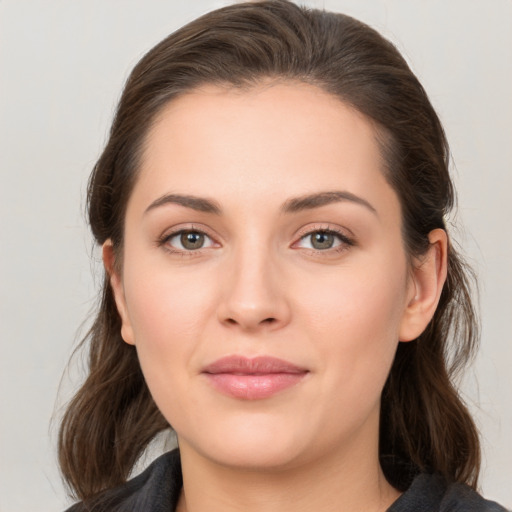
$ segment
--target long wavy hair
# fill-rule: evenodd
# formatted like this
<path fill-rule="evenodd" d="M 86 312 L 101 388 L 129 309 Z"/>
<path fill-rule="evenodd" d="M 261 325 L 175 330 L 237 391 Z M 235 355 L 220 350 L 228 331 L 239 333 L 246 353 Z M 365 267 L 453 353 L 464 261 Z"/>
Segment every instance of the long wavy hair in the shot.
<path fill-rule="evenodd" d="M 300 7 L 286 0 L 272 0 L 236 4 L 213 11 L 182 27 L 150 50 L 138 63 L 127 80 L 105 148 L 91 174 L 88 190 L 88 214 L 92 232 L 98 245 L 111 238 L 121 266 L 125 209 L 135 182 L 144 141 L 159 111 L 176 97 L 204 84 L 226 85 L 244 89 L 269 78 L 314 84 L 364 114 L 376 126 L 386 170 L 384 175 L 397 194 L 401 204 L 404 242 L 409 256 L 419 256 L 429 248 L 428 233 L 435 228 L 446 228 L 444 219 L 453 206 L 454 192 L 448 169 L 449 151 L 443 128 L 424 90 L 396 48 L 373 29 L 349 16 Z M 478 326 L 471 296 L 472 275 L 450 242 L 448 258 L 448 275 L 435 316 L 421 336 L 411 343 L 400 343 L 382 394 L 380 432 L 380 460 L 388 481 L 403 490 L 419 471 L 433 471 L 476 488 L 480 462 L 479 440 L 475 426 L 454 384 L 454 377 L 469 361 L 478 343 Z M 59 432 L 59 461 L 64 478 L 76 497 L 86 500 L 125 481 L 149 442 L 161 431 L 171 428 L 155 405 L 142 374 L 134 347 L 123 342 L 120 333 L 121 324 L 109 282 L 105 276 L 96 318 L 81 344 L 89 350 L 88 376 L 66 409 Z"/>

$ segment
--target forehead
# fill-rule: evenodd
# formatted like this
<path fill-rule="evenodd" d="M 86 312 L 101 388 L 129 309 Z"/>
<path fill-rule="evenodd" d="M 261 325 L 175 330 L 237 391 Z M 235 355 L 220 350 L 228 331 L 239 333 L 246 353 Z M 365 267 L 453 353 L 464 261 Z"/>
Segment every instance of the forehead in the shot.
<path fill-rule="evenodd" d="M 296 196 L 328 189 L 334 190 L 342 188 L 354 193 L 378 194 L 376 187 L 389 187 L 383 176 L 383 163 L 374 125 L 364 116 L 329 93 L 309 84 L 280 82 L 262 84 L 244 90 L 210 85 L 196 89 L 173 100 L 160 112 L 148 134 L 144 149 L 136 192 L 148 203 L 161 194 L 175 192 L 205 196 L 216 195 L 220 200 L 244 197 L 245 202 L 264 200 L 267 205 L 281 201 L 285 195 Z"/>

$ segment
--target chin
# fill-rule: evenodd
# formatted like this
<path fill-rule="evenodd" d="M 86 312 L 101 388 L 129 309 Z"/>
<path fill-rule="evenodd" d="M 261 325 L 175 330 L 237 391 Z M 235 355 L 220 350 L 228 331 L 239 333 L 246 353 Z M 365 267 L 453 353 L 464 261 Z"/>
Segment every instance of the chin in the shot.
<path fill-rule="evenodd" d="M 278 470 L 288 468 L 292 466 L 305 455 L 307 448 L 304 444 L 304 439 L 296 433 L 291 425 L 282 422 L 272 421 L 267 417 L 245 417 L 241 415 L 228 421 L 224 420 L 218 424 L 210 424 L 207 428 L 197 429 L 198 436 L 184 438 L 178 433 L 180 448 L 186 446 L 191 448 L 202 456 L 219 465 L 249 470 Z"/>
<path fill-rule="evenodd" d="M 295 466 L 301 458 L 296 448 L 294 449 L 274 443 L 270 444 L 269 442 L 259 443 L 258 442 L 246 443 L 229 442 L 218 445 L 208 446 L 207 451 L 203 455 L 217 464 L 227 467 L 250 471 L 264 471 L 269 472 L 289 469 Z"/>

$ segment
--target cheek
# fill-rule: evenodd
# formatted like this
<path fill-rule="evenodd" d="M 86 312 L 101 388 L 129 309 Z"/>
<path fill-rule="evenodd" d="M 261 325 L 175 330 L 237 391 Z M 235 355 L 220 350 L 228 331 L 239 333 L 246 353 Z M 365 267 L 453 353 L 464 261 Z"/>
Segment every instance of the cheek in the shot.
<path fill-rule="evenodd" d="M 308 313 L 311 321 L 325 329 L 336 331 L 341 334 L 353 331 L 376 332 L 397 329 L 404 307 L 406 292 L 406 276 L 405 265 L 398 264 L 392 265 L 374 260 L 361 264 L 337 269 L 323 276 L 315 276 L 305 282 L 304 277 L 300 280 L 303 284 L 300 290 L 295 290 L 295 296 L 302 297 L 303 310 Z"/>
<path fill-rule="evenodd" d="M 156 247 L 147 240 L 148 234 L 143 232 L 127 233 L 125 244 L 125 255 L 123 281 L 129 314 L 137 334 L 136 342 L 146 340 L 162 341 L 172 339 L 172 334 L 189 333 L 200 319 L 200 314 L 207 300 L 207 285 L 208 271 L 201 270 L 202 266 L 194 263 L 191 257 L 183 256 L 183 262 L 175 256 L 168 255 L 163 248 Z"/>
<path fill-rule="evenodd" d="M 174 278 L 146 276 L 145 280 L 127 290 L 128 306 L 133 328 L 135 343 L 140 365 L 151 394 L 161 412 L 170 424 L 179 431 L 182 427 L 182 419 L 187 418 L 195 400 L 188 387 L 193 369 L 192 364 L 194 353 L 200 343 L 200 333 L 207 301 L 205 296 L 204 287 L 200 288 L 198 282 Z"/>
<path fill-rule="evenodd" d="M 149 350 L 162 353 L 185 349 L 200 330 L 211 308 L 211 286 L 206 283 L 203 275 L 177 270 L 167 271 L 155 268 L 141 276 L 138 269 L 132 280 L 128 273 L 125 278 L 125 286 L 128 312 L 131 320 L 137 345 L 142 345 Z M 184 339 L 190 340 L 186 346 L 179 341 Z"/>
<path fill-rule="evenodd" d="M 302 306 L 302 316 L 307 319 L 302 327 L 309 332 L 317 350 L 321 352 L 320 365 L 326 376 L 325 384 L 326 388 L 344 390 L 338 397 L 354 397 L 359 398 L 368 394 L 369 400 L 378 399 L 393 360 L 398 343 L 400 323 L 404 309 L 406 293 L 406 278 L 405 261 L 396 262 L 373 260 L 372 265 L 363 265 L 351 268 L 345 268 L 333 274 L 324 282 L 324 286 L 309 286 L 296 294 L 305 297 Z"/>
<path fill-rule="evenodd" d="M 170 403 L 179 408 L 179 398 L 183 393 L 188 375 L 192 372 L 193 355 L 201 343 L 201 335 L 205 330 L 205 323 L 212 313 L 212 301 L 211 294 L 214 284 L 208 282 L 204 273 L 188 272 L 163 266 L 153 261 L 143 266 L 140 259 L 136 265 L 129 261 L 125 261 L 124 283 L 126 302 L 140 364 L 149 387 L 157 403 L 168 408 Z M 164 414 L 169 418 L 168 411 L 163 409 Z"/>

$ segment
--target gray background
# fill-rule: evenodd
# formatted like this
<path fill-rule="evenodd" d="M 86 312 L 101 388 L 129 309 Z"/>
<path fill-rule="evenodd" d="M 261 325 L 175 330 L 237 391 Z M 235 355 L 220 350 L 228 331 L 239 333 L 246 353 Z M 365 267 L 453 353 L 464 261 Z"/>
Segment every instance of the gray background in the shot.
<path fill-rule="evenodd" d="M 55 455 L 56 419 L 81 376 L 80 361 L 64 375 L 58 401 L 56 397 L 65 366 L 77 339 L 77 329 L 94 303 L 95 291 L 100 275 L 99 254 L 92 246 L 82 215 L 86 179 L 105 139 L 112 112 L 127 73 L 145 51 L 180 25 L 209 10 L 229 3 L 211 0 L 179 1 L 165 0 L 0 0 L 0 172 L 1 262 L 0 288 L 1 336 L 0 369 L 0 512 L 57 511 L 66 507 L 67 501 L 56 467 Z M 351 14 L 379 29 L 399 46 L 426 88 L 445 125 L 456 165 L 454 171 L 459 193 L 458 238 L 480 276 L 483 325 L 483 344 L 478 360 L 462 386 L 481 430 L 484 448 L 483 493 L 512 507 L 512 335 L 512 256 L 512 2 L 508 0 L 311 0 L 306 4 Z"/>

